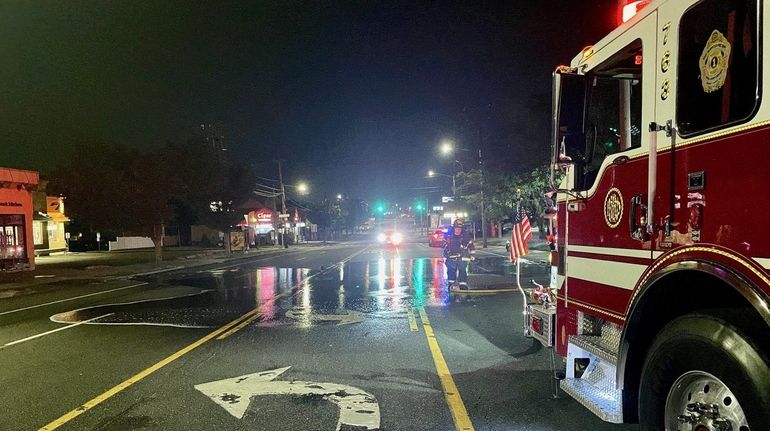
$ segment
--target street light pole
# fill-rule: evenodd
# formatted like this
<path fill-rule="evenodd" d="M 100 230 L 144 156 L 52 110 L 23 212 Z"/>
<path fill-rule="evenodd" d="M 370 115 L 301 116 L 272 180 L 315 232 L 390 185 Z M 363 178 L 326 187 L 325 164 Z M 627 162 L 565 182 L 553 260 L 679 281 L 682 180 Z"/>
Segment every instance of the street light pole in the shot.
<path fill-rule="evenodd" d="M 279 157 L 278 162 L 278 170 L 280 186 L 281 196 L 281 215 L 285 214 L 286 212 L 285 190 L 284 183 L 282 177 L 282 172 L 281 163 L 282 161 Z M 280 230 L 280 245 L 286 247 L 285 238 L 285 221 L 283 221 L 284 225 Z M 283 218 L 279 215 L 279 224 L 282 223 Z"/>
<path fill-rule="evenodd" d="M 455 159 L 454 164 L 455 168 L 454 168 L 452 177 L 453 183 L 453 202 L 457 201 L 456 200 L 456 176 L 458 172 L 457 167 L 458 164 L 460 167 L 460 172 L 465 172 L 465 171 L 464 167 L 460 161 Z"/>
<path fill-rule="evenodd" d="M 485 210 L 484 187 L 484 174 L 482 152 L 482 146 L 483 140 L 481 127 L 479 127 L 479 146 L 478 153 L 479 159 L 480 181 L 481 185 L 480 196 L 480 200 L 481 220 L 483 240 L 483 248 L 487 248 L 487 234 L 486 225 Z"/>

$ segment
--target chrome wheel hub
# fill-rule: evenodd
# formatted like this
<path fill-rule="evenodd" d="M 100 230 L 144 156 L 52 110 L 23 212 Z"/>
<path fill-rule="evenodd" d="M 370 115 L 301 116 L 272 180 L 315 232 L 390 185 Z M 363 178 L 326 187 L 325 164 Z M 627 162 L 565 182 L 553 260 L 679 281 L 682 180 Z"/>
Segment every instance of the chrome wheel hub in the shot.
<path fill-rule="evenodd" d="M 691 371 L 679 377 L 672 386 L 667 397 L 665 411 L 665 419 L 666 431 L 750 431 L 745 415 L 737 399 L 730 389 L 720 380 L 709 373 L 701 371 Z"/>

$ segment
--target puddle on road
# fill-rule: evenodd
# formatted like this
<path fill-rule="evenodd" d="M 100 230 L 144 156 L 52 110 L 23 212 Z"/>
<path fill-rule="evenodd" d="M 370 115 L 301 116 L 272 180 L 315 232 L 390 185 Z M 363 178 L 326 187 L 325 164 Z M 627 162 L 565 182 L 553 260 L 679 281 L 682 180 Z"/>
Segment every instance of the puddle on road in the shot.
<path fill-rule="evenodd" d="M 165 279 L 156 288 L 148 290 L 154 297 L 126 303 L 101 305 L 54 315 L 52 320 L 64 323 L 74 323 L 110 314 L 91 323 L 100 324 L 130 324 L 193 327 L 219 327 L 258 307 L 261 314 L 259 325 L 272 325 L 288 323 L 310 326 L 331 322 L 339 324 L 354 323 L 361 320 L 360 316 L 387 318 L 391 316 L 402 318 L 409 307 L 444 306 L 453 300 L 446 286 L 444 260 L 437 258 L 401 259 L 396 256 L 382 256 L 378 259 L 366 262 L 348 262 L 344 266 L 321 270 L 312 270 L 304 268 L 254 268 L 244 267 L 228 270 L 214 270 L 172 279 Z M 470 282 L 481 279 L 488 287 L 491 280 L 499 285 L 511 284 L 510 272 L 515 269 L 501 257 L 484 257 L 472 262 Z"/>

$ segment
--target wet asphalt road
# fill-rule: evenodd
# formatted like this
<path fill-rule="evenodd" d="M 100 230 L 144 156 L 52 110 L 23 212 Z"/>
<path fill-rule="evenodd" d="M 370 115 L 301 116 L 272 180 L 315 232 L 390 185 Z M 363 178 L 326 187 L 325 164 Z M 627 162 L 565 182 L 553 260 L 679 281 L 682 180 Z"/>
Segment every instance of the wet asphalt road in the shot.
<path fill-rule="evenodd" d="M 193 269 L 130 281 L 59 283 L 30 294 L 0 300 L 0 405 L 5 407 L 0 423 L 2 430 L 58 429 L 73 430 L 328 430 L 376 429 L 385 430 L 454 430 L 462 409 L 475 430 L 627 430 L 635 427 L 605 424 L 565 395 L 553 398 L 550 351 L 522 335 L 522 296 L 510 291 L 489 295 L 454 295 L 447 290 L 439 251 L 414 242 L 392 251 L 361 242 L 318 247 L 289 249 L 288 253 L 258 257 L 215 267 Z M 496 289 L 512 286 L 513 268 L 496 251 L 479 253 L 469 282 L 474 288 Z M 548 278 L 535 252 L 523 268 L 523 280 Z M 446 365 L 460 397 L 446 397 L 437 368 Z"/>

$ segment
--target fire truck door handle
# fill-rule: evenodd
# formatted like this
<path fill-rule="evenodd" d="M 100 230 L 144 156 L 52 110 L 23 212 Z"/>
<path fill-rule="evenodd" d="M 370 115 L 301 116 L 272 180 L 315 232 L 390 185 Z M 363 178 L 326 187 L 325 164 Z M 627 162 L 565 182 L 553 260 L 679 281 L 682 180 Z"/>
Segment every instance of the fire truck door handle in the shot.
<path fill-rule="evenodd" d="M 638 228 L 636 221 L 636 209 L 639 203 L 640 197 L 641 196 L 637 195 L 632 197 L 630 201 L 629 214 L 629 223 L 631 236 L 633 237 Z"/>
<path fill-rule="evenodd" d="M 642 204 L 642 195 L 640 194 L 632 197 L 630 201 L 629 216 L 629 220 L 630 234 L 633 239 L 639 240 L 643 240 L 643 231 L 641 227 L 637 222 L 637 212 L 640 207 L 642 211 L 646 211 L 646 206 Z"/>

